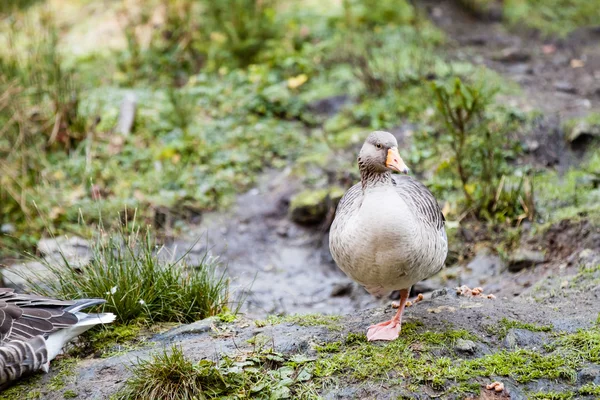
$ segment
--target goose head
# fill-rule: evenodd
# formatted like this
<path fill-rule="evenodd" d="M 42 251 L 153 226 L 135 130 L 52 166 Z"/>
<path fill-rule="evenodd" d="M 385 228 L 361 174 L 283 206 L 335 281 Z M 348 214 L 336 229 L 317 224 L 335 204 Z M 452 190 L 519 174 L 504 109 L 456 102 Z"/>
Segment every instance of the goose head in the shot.
<path fill-rule="evenodd" d="M 368 136 L 362 147 L 358 157 L 358 163 L 361 173 L 376 174 L 382 174 L 394 171 L 406 174 L 410 171 L 398 153 L 398 144 L 396 138 L 390 133 L 382 131 L 375 131 Z"/>

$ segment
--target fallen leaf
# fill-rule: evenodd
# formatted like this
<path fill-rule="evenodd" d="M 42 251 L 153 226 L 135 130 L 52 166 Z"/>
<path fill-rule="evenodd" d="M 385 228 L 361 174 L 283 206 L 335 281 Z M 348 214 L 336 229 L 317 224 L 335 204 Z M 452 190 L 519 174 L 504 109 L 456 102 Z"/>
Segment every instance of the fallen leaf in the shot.
<path fill-rule="evenodd" d="M 289 88 L 291 89 L 295 89 L 301 86 L 305 83 L 307 82 L 308 78 L 306 74 L 300 74 L 300 75 L 288 79 L 287 83 Z"/>
<path fill-rule="evenodd" d="M 585 62 L 583 60 L 577 59 L 572 59 L 570 62 L 571 69 L 572 68 L 580 68 L 585 66 Z"/>

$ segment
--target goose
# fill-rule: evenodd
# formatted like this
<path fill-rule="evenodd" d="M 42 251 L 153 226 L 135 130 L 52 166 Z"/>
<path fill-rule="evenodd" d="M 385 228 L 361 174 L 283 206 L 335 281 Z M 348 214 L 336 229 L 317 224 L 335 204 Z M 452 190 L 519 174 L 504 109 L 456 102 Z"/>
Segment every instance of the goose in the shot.
<path fill-rule="evenodd" d="M 350 188 L 340 200 L 330 231 L 329 244 L 334 261 L 346 275 L 361 285 L 372 295 L 379 297 L 394 290 L 400 290 L 400 304 L 393 319 L 368 327 L 367 340 L 394 340 L 399 336 L 402 316 L 412 285 L 437 273 L 444 265 L 448 249 L 448 242 L 444 226 L 445 220 L 437 201 L 425 185 L 407 175 L 409 170 L 399 154 L 396 137 L 387 132 L 375 131 L 368 136 L 359 153 L 358 160 L 361 181 Z M 404 175 L 391 174 L 398 171 Z"/>
<path fill-rule="evenodd" d="M 84 299 L 72 301 L 65 301 L 33 295 L 15 293 L 13 288 L 0 288 L 0 389 L 9 385 L 21 377 L 40 370 L 45 372 L 49 372 L 49 364 L 61 351 L 67 342 L 96 325 L 113 322 L 116 316 L 112 313 L 94 314 L 81 313 L 82 309 L 106 302 L 102 299 Z"/>

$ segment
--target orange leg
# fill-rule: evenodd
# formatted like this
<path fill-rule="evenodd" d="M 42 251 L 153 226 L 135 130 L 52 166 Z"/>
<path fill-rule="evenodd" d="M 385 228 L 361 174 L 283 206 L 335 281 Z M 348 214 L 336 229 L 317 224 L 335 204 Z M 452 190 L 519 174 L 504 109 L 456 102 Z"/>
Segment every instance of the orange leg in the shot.
<path fill-rule="evenodd" d="M 404 289 L 400 291 L 400 302 L 397 313 L 395 315 L 390 321 L 386 321 L 369 327 L 367 333 L 367 337 L 368 341 L 383 340 L 395 340 L 399 335 L 401 328 L 401 319 L 409 294 L 409 289 Z"/>

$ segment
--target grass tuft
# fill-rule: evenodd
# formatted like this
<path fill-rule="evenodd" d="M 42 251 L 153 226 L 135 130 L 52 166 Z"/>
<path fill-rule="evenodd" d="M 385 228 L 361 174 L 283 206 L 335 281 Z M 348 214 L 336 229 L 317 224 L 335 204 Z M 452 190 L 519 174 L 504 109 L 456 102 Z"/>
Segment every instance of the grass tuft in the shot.
<path fill-rule="evenodd" d="M 116 314 L 118 323 L 126 324 L 135 321 L 142 321 L 147 323 L 170 322 L 188 323 L 218 314 L 225 310 L 229 299 L 228 282 L 219 266 L 218 262 L 207 255 L 196 265 L 190 265 L 182 258 L 168 261 L 165 248 L 159 246 L 149 230 L 143 230 L 134 225 L 130 230 L 126 226 L 114 233 L 98 236 L 92 245 L 92 258 L 86 265 L 76 267 L 70 264 L 63 254 L 63 264 L 57 264 L 45 259 L 39 260 L 49 269 L 50 277 L 43 280 L 36 276 L 26 276 L 32 290 L 39 294 L 63 298 L 103 298 L 107 300 L 103 307 L 105 312 L 112 312 Z"/>
<path fill-rule="evenodd" d="M 224 384 L 223 377 L 214 369 L 198 370 L 194 364 L 185 358 L 182 349 L 174 345 L 169 352 L 166 348 L 155 354 L 148 360 L 139 360 L 133 369 L 134 377 L 127 382 L 127 390 L 121 395 L 121 399 L 135 400 L 139 399 L 190 400 L 197 398 L 205 398 L 202 393 L 202 385 L 213 386 Z"/>

